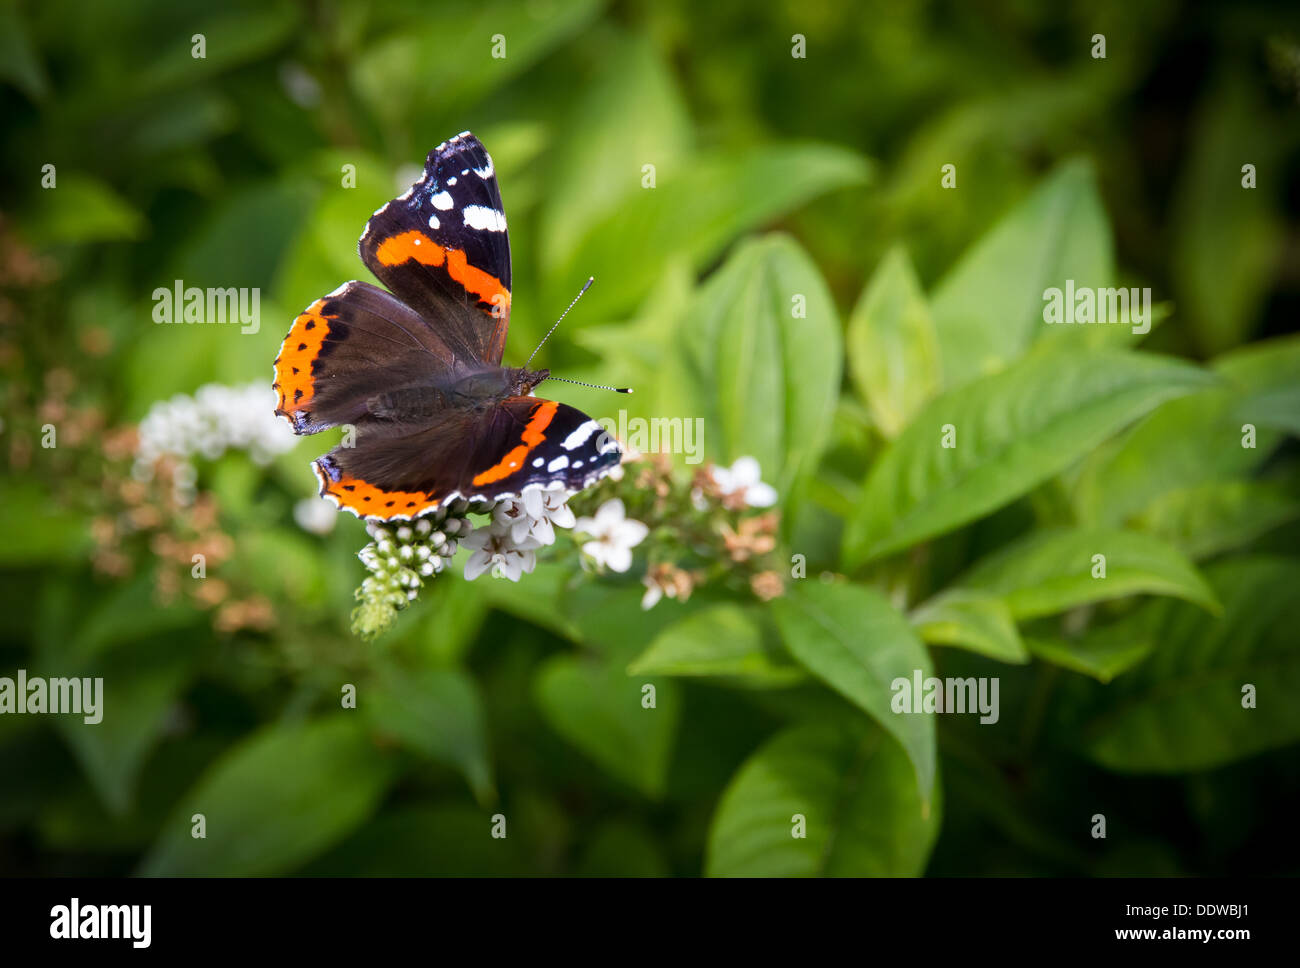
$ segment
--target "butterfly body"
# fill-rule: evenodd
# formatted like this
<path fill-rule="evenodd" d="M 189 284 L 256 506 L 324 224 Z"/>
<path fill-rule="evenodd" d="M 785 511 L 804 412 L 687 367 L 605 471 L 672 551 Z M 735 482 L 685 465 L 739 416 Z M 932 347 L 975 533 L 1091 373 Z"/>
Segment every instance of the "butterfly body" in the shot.
<path fill-rule="evenodd" d="M 493 502 L 536 488 L 581 489 L 611 470 L 621 460 L 618 447 L 591 418 L 572 407 L 531 395 L 550 371 L 501 366 L 510 314 L 510 255 L 506 224 L 492 161 L 477 139 L 467 132 L 438 146 L 429 154 L 423 175 L 409 190 L 374 213 L 359 241 L 360 258 L 389 289 L 354 280 L 308 306 L 295 320 L 275 362 L 277 411 L 301 435 L 345 424 L 356 430 L 354 446 L 340 446 L 312 463 L 324 496 L 357 516 L 385 520 L 414 518 L 459 499 Z"/>

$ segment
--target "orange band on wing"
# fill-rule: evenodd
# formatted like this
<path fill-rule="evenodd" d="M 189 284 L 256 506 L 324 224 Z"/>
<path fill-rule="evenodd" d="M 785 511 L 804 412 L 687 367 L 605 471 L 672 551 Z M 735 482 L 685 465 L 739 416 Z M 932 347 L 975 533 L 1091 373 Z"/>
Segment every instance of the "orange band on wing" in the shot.
<path fill-rule="evenodd" d="M 344 473 L 337 481 L 333 480 L 317 461 L 312 464 L 322 485 L 320 492 L 322 497 L 332 497 L 342 509 L 349 509 L 361 517 L 388 519 L 400 516 L 413 517 L 437 506 L 441 502 L 425 492 L 388 491 Z"/>
<path fill-rule="evenodd" d="M 445 268 L 451 278 L 484 302 L 503 311 L 510 307 L 510 293 L 496 277 L 469 264 L 465 251 L 458 249 L 447 249 L 435 243 L 425 234 L 417 230 L 411 230 L 384 240 L 376 249 L 376 256 L 380 263 L 387 266 L 396 266 L 408 261 L 414 261 L 422 265 Z"/>
<path fill-rule="evenodd" d="M 467 291 L 479 296 L 481 301 L 489 304 L 503 312 L 510 308 L 510 293 L 496 277 L 469 264 L 464 250 L 447 250 L 447 270 L 453 279 L 465 287 Z"/>
<path fill-rule="evenodd" d="M 329 328 L 327 320 L 319 314 L 326 300 L 319 299 L 296 317 L 275 361 L 275 381 L 272 387 L 278 391 L 277 413 L 287 415 L 305 409 L 314 395 L 314 385 L 312 377 L 312 363 L 319 355 Z"/>
<path fill-rule="evenodd" d="M 498 464 L 474 477 L 472 481 L 474 486 L 481 486 L 495 482 L 509 476 L 522 468 L 529 453 L 544 441 L 546 430 L 558 410 L 558 403 L 551 401 L 542 401 L 533 412 L 522 434 L 522 443 L 508 452 Z"/>
<path fill-rule="evenodd" d="M 417 230 L 411 230 L 385 239 L 377 248 L 376 255 L 382 265 L 395 266 L 410 260 L 429 266 L 442 266 L 445 260 L 445 250 L 434 242 L 427 236 Z"/>

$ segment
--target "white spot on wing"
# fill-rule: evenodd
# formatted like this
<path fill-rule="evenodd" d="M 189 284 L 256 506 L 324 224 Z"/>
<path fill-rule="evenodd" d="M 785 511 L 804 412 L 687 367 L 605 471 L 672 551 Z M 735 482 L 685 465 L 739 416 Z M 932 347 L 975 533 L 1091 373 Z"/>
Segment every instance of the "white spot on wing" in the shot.
<path fill-rule="evenodd" d="M 483 206 L 471 205 L 464 208 L 464 224 L 474 229 L 501 232 L 506 231 L 507 226 L 504 214 L 497 210 Z"/>
<path fill-rule="evenodd" d="M 550 462 L 547 466 L 547 470 L 552 473 L 568 468 L 569 460 L 567 456 L 561 455 Z"/>
<path fill-rule="evenodd" d="M 434 230 L 440 229 L 440 222 L 436 214 L 431 214 L 428 220 L 429 227 Z"/>
<path fill-rule="evenodd" d="M 595 433 L 601 429 L 601 425 L 594 420 L 587 420 L 567 436 L 562 443 L 563 450 L 571 451 L 580 447 Z"/>
<path fill-rule="evenodd" d="M 476 175 L 485 180 L 486 180 L 494 176 L 494 167 L 489 155 L 487 166 L 483 168 L 475 168 L 474 171 Z"/>
<path fill-rule="evenodd" d="M 456 186 L 458 179 L 456 176 L 451 176 L 453 177 L 448 178 L 447 183 L 448 186 Z"/>
<path fill-rule="evenodd" d="M 449 193 L 444 190 L 431 196 L 431 202 L 435 208 L 445 211 L 451 209 L 454 203 Z"/>

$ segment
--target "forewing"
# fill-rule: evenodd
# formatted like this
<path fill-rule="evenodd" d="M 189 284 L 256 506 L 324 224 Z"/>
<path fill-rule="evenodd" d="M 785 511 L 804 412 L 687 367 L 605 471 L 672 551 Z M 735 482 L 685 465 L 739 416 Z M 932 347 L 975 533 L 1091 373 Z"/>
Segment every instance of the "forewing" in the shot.
<path fill-rule="evenodd" d="M 424 173 L 405 193 L 374 212 L 359 242 L 359 254 L 367 266 L 392 292 L 445 332 L 444 337 L 459 359 L 499 366 L 508 330 L 511 293 L 510 251 L 505 216 L 492 160 L 477 138 L 467 132 L 438 145 L 427 157 Z"/>

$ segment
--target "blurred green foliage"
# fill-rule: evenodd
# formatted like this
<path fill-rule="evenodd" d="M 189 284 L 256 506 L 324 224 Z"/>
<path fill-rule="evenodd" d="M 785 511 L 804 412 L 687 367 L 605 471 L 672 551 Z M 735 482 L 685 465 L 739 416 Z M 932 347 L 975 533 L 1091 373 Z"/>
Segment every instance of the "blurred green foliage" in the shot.
<path fill-rule="evenodd" d="M 470 4 L 134 0 L 104 4 L 0 1 L 1 166 L 0 365 L 4 396 L 0 493 L 0 674 L 104 676 L 106 718 L 93 728 L 67 717 L 0 716 L 0 870 L 7 873 L 1198 874 L 1294 872 L 1299 864 L 1288 806 L 1300 791 L 1300 618 L 1298 241 L 1300 18 L 1266 3 L 718 3 L 564 0 Z M 297 526 L 292 506 L 316 490 L 306 463 L 332 443 L 311 439 L 263 467 L 236 450 L 197 465 L 217 520 L 185 515 L 173 534 L 112 452 L 114 437 L 160 401 L 207 384 L 263 381 L 295 311 L 364 271 L 354 246 L 368 215 L 409 183 L 430 146 L 469 128 L 492 150 L 511 224 L 515 295 L 507 363 L 518 365 L 587 274 L 598 281 L 539 361 L 568 376 L 636 387 L 631 417 L 704 417 L 710 459 L 755 455 L 782 497 L 782 552 L 800 560 L 775 604 L 704 593 L 642 613 L 637 575 L 594 583 L 546 562 L 519 584 L 442 576 L 377 644 L 347 634 L 364 530 L 347 516 L 324 538 Z M 151 292 L 173 282 L 261 288 L 261 330 L 152 324 Z M 913 673 L 1000 677 L 1000 720 L 891 714 L 889 683 Z M 1065 284 L 1151 287 L 1155 327 L 1043 325 L 1043 291 Z M 219 600 L 177 593 L 167 550 L 215 540 Z M 564 399 L 598 416 L 614 406 L 597 392 L 569 387 Z M 153 538 L 105 548 L 123 518 Z M 1108 838 L 1091 838 L 1092 814 L 1107 815 Z M 356 686 L 357 709 L 340 708 L 342 683 Z M 1244 683 L 1258 687 L 1258 709 L 1242 710 Z M 1109 556 L 1104 582 L 1090 573 L 1096 552 Z"/>

